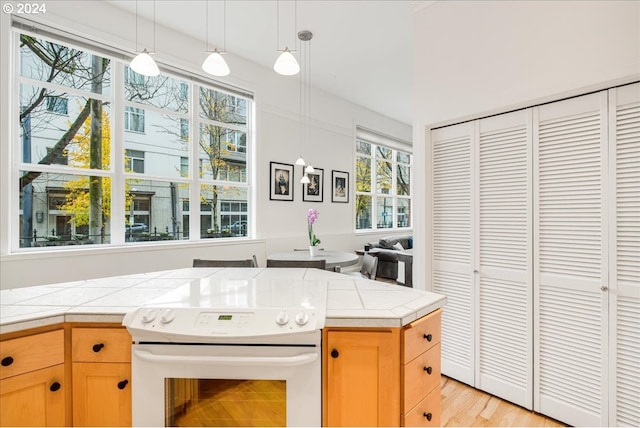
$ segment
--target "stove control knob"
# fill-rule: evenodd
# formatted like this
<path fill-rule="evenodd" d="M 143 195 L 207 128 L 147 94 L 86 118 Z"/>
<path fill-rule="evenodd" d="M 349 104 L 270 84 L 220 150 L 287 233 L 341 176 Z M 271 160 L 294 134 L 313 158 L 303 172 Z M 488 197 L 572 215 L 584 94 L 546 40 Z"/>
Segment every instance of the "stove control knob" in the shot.
<path fill-rule="evenodd" d="M 307 324 L 309 320 L 309 317 L 306 312 L 302 311 L 301 311 L 296 315 L 295 320 L 298 325 L 303 326 Z"/>
<path fill-rule="evenodd" d="M 157 315 L 157 311 L 153 309 L 147 309 L 143 315 L 142 317 L 142 321 L 143 323 L 147 323 L 151 322 L 155 319 Z"/>
<path fill-rule="evenodd" d="M 289 321 L 289 316 L 286 311 L 284 311 L 284 310 L 280 312 L 276 318 L 276 323 L 281 326 L 282 326 L 286 325 Z"/>
<path fill-rule="evenodd" d="M 159 321 L 163 324 L 168 324 L 172 322 L 175 318 L 175 311 L 171 309 L 168 309 L 164 310 Z"/>

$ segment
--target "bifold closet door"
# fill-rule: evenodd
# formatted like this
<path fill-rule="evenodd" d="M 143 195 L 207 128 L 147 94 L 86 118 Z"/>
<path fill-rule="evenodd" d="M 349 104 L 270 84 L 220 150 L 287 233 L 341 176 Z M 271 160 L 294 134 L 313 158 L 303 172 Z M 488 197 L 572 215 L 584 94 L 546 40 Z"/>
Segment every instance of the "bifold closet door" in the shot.
<path fill-rule="evenodd" d="M 609 136 L 610 168 L 612 179 L 612 199 L 609 204 L 612 210 L 610 225 L 610 308 L 610 345 L 611 391 L 611 404 L 608 426 L 640 426 L 640 84 L 633 84 L 609 90 L 610 122 Z"/>
<path fill-rule="evenodd" d="M 475 236 L 476 266 L 473 273 L 478 296 L 478 311 L 476 341 L 475 387 L 529 409 L 533 408 L 533 375 L 532 326 L 533 322 L 532 247 L 532 109 L 525 109 L 476 121 L 477 151 L 477 175 L 474 181 L 479 188 L 474 194 L 477 199 Z"/>
<path fill-rule="evenodd" d="M 534 410 L 572 425 L 581 426 L 606 425 L 608 421 L 607 372 L 608 287 L 607 218 L 607 91 L 539 106 L 534 108 L 534 285 L 534 368 Z"/>
<path fill-rule="evenodd" d="M 432 245 L 432 275 L 431 279 L 433 291 L 447 296 L 448 301 L 442 316 L 442 334 L 441 345 L 442 373 L 470 385 L 474 385 L 474 321 L 475 317 L 474 294 L 472 284 L 473 253 L 472 248 L 472 169 L 473 149 L 472 145 L 474 128 L 473 123 L 469 122 L 433 130 L 431 135 L 432 213 L 433 240 Z"/>

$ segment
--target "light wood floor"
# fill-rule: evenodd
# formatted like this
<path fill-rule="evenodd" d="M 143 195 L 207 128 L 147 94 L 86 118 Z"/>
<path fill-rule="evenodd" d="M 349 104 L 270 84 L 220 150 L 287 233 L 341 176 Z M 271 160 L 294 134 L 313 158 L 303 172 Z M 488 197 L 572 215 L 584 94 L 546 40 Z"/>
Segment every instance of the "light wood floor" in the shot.
<path fill-rule="evenodd" d="M 442 413 L 441 426 L 463 426 L 467 427 L 478 426 L 514 426 L 523 427 L 546 426 L 562 427 L 567 426 L 555 420 L 528 410 L 452 379 L 442 375 L 441 381 Z"/>

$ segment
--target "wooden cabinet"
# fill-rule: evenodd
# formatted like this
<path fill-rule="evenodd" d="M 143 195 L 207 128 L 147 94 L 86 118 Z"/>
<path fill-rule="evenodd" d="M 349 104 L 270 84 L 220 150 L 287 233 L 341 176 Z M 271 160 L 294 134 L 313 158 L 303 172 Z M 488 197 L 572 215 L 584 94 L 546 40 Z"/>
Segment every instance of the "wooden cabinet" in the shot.
<path fill-rule="evenodd" d="M 329 426 L 436 426 L 440 424 L 440 309 L 403 328 L 328 328 L 323 331 L 323 426 Z"/>
<path fill-rule="evenodd" d="M 373 330 L 358 330 L 330 329 L 325 332 L 323 351 L 323 373 L 325 386 L 323 390 L 324 416 L 324 426 L 397 426 L 399 422 L 400 370 L 399 329 Z"/>
<path fill-rule="evenodd" d="M 58 330 L 36 334 L 0 342 L 0 426 L 66 426 L 66 396 L 67 385 L 64 367 L 64 330 Z"/>
<path fill-rule="evenodd" d="M 131 426 L 132 422 L 131 401 L 131 338 L 125 328 L 72 328 L 73 418 L 73 426 Z"/>
<path fill-rule="evenodd" d="M 441 361 L 440 335 L 441 311 L 440 309 L 406 326 L 402 331 L 402 365 L 401 369 L 402 383 L 402 426 L 439 426 L 441 418 L 440 389 Z"/>

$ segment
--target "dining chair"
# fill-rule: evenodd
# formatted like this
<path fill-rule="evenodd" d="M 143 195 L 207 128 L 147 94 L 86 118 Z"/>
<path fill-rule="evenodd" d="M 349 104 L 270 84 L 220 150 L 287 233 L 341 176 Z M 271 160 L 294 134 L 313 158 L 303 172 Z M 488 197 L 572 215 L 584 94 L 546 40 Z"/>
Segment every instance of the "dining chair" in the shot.
<path fill-rule="evenodd" d="M 282 268 L 317 268 L 322 270 L 326 269 L 326 259 L 308 260 L 283 260 L 267 259 L 267 267 Z"/>
<path fill-rule="evenodd" d="M 193 267 L 257 267 L 257 261 L 255 257 L 251 259 L 229 260 L 220 260 L 198 259 L 193 259 Z"/>
<path fill-rule="evenodd" d="M 354 276 L 375 280 L 377 270 L 378 258 L 367 253 L 366 252 L 363 256 L 362 266 L 360 271 L 354 272 L 344 272 L 344 274 Z"/>

